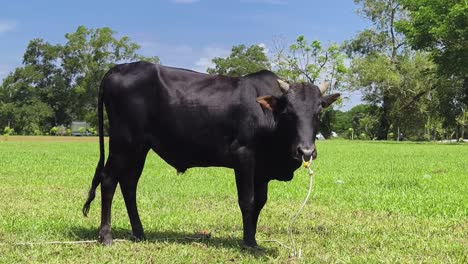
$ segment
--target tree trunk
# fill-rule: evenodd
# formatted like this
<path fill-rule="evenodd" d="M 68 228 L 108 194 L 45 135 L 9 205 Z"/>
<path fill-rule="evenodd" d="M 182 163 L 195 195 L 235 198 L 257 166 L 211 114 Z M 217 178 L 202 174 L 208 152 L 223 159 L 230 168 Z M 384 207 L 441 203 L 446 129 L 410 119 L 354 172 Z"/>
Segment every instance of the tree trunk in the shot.
<path fill-rule="evenodd" d="M 389 98 L 388 92 L 384 91 L 382 107 L 382 112 L 380 118 L 380 122 L 377 134 L 377 140 L 386 140 L 387 138 L 388 133 L 390 125 L 389 118 L 390 111 L 391 107 L 390 96 Z"/>
<path fill-rule="evenodd" d="M 463 79 L 463 91 L 464 97 L 462 97 L 462 100 L 461 100 L 465 106 L 465 107 L 468 106 L 468 76 L 465 76 Z"/>

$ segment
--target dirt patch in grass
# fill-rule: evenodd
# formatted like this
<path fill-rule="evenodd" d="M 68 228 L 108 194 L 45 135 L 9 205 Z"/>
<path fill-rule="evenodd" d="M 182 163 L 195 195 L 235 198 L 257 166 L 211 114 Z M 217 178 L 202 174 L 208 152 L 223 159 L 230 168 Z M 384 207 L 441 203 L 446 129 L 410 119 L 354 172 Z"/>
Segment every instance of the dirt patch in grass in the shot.
<path fill-rule="evenodd" d="M 79 137 L 73 136 L 9 136 L 8 138 L 2 137 L 1 136 L 0 141 L 25 142 L 98 142 L 98 137 L 96 136 Z"/>

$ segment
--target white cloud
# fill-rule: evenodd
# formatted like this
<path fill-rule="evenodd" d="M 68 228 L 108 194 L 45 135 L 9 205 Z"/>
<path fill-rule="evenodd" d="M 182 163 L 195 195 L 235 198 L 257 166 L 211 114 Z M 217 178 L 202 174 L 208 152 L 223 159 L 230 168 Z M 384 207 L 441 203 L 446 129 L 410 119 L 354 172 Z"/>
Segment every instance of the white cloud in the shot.
<path fill-rule="evenodd" d="M 160 57 L 165 56 L 186 56 L 193 52 L 193 48 L 185 44 L 179 44 L 165 43 L 156 41 L 149 39 L 135 41 L 141 46 L 141 53 L 147 56 L 155 56 L 155 55 Z M 165 63 L 164 60 L 161 62 Z"/>
<path fill-rule="evenodd" d="M 201 0 L 170 0 L 175 3 L 185 4 L 189 4 L 198 2 Z"/>
<path fill-rule="evenodd" d="M 215 66 L 212 62 L 212 59 L 216 57 L 226 57 L 230 54 L 230 50 L 218 47 L 205 47 L 202 52 L 201 56 L 195 63 L 195 67 L 194 65 L 193 70 L 201 72 L 206 72 L 207 68 L 211 68 Z"/>
<path fill-rule="evenodd" d="M 160 41 L 153 36 L 141 32 L 139 33 L 134 33 L 132 37 L 141 47 L 139 53 L 145 56 L 157 56 L 160 58 L 163 65 L 190 69 L 200 72 L 206 72 L 207 68 L 214 67 L 213 63 L 211 62 L 214 57 L 226 57 L 230 54 L 231 50 L 213 44 L 209 44 L 204 47 L 195 47 L 182 43 L 171 43 Z"/>
<path fill-rule="evenodd" d="M 13 21 L 0 20 L 0 33 L 4 33 L 13 30 L 15 28 L 16 28 L 17 23 Z"/>
<path fill-rule="evenodd" d="M 207 69 L 210 68 L 214 67 L 214 65 L 212 61 L 211 62 L 212 58 L 204 57 L 200 57 L 195 64 L 194 70 L 197 71 L 202 72 L 206 72 Z"/>
<path fill-rule="evenodd" d="M 262 43 L 258 43 L 260 44 L 256 44 L 260 47 L 263 48 L 263 52 L 267 57 L 270 51 L 266 45 L 267 44 Z"/>

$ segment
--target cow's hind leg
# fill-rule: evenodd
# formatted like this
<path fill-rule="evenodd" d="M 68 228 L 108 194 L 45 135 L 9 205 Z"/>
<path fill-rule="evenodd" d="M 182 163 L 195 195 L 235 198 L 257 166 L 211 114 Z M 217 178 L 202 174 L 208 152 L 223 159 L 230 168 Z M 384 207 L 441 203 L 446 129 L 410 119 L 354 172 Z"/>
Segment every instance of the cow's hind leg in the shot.
<path fill-rule="evenodd" d="M 112 245 L 111 222 L 111 212 L 112 202 L 116 187 L 117 184 L 118 162 L 115 157 L 111 153 L 102 173 L 101 186 L 101 224 L 99 230 L 99 241 L 106 245 Z"/>
<path fill-rule="evenodd" d="M 99 231 L 99 240 L 105 245 L 112 245 L 111 222 L 111 213 L 112 201 L 118 181 L 121 185 L 121 188 L 126 204 L 135 237 L 139 239 L 143 239 L 143 230 L 136 206 L 136 186 L 142 170 L 146 156 L 148 151 L 136 151 L 135 148 L 127 147 L 125 148 L 121 145 L 113 147 L 111 143 L 110 149 L 111 149 L 108 160 L 102 173 L 101 190 L 102 203 L 101 210 L 101 223 Z"/>
<path fill-rule="evenodd" d="M 136 241 L 144 240 L 145 237 L 142 225 L 137 208 L 136 197 L 137 185 L 143 169 L 146 157 L 148 150 L 141 152 L 137 153 L 133 156 L 126 169 L 119 179 L 120 186 L 125 202 L 130 221 L 132 228 L 132 232 L 133 236 Z"/>

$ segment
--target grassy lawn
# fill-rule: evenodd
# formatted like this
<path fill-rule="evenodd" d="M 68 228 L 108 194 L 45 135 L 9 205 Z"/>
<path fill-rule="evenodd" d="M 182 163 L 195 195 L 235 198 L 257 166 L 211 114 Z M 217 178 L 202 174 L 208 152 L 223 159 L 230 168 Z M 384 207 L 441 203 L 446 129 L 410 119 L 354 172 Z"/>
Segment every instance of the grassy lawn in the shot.
<path fill-rule="evenodd" d="M 117 242 L 111 247 L 103 247 L 98 244 L 56 245 L 12 245 L 18 242 L 70 241 L 96 239 L 100 216 L 100 194 L 92 205 L 89 218 L 84 218 L 81 212 L 98 158 L 97 138 L 76 139 L 11 137 L 8 141 L 0 142 L 0 251 L 0 263 L 36 262 L 61 263 L 122 263 L 249 263 L 262 262 L 283 263 L 296 261 L 289 258 L 289 251 L 274 243 L 258 242 L 266 251 L 256 252 L 241 250 L 239 246 L 242 230 L 233 171 L 221 168 L 191 169 L 181 176 L 154 154 L 149 155 L 139 186 L 138 205 L 148 240 L 140 243 Z M 318 160 L 312 164 L 315 171 L 313 195 L 298 221 L 294 233 L 297 243 L 302 249 L 303 263 L 324 263 L 345 262 L 360 263 L 391 262 L 468 263 L 468 145 L 453 145 L 379 142 L 319 141 L 318 146 Z M 292 214 L 297 210 L 307 191 L 308 178 L 306 170 L 299 169 L 291 183 L 270 182 L 269 199 L 260 217 L 257 240 L 274 239 L 288 243 L 287 230 Z M 117 190 L 113 207 L 113 223 L 114 239 L 129 239 L 130 227 L 121 193 Z M 201 239 L 197 234 L 202 230 L 211 231 L 211 239 Z"/>

